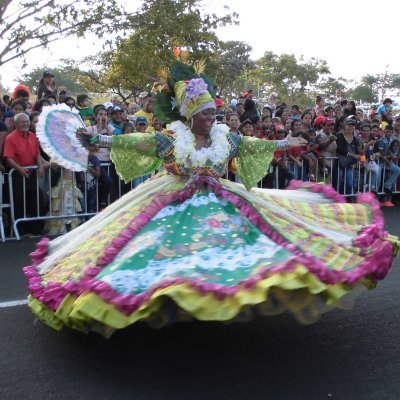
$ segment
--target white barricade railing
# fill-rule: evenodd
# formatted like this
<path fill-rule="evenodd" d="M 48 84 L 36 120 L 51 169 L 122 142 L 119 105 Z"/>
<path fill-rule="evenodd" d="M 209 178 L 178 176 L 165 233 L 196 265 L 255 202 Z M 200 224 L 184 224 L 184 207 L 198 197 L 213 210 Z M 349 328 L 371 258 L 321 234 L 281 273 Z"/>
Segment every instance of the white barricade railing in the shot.
<path fill-rule="evenodd" d="M 57 172 L 51 168 L 47 168 L 43 177 L 39 177 L 36 172 L 37 166 L 24 167 L 31 172 L 30 178 L 23 178 L 15 169 L 11 169 L 8 174 L 9 202 L 3 203 L 4 174 L 0 173 L 1 184 L 0 193 L 0 232 L 2 241 L 6 240 L 5 226 L 2 215 L 9 210 L 9 217 L 11 224 L 8 237 L 14 237 L 20 240 L 19 224 L 23 222 L 27 223 L 54 220 L 71 220 L 79 224 L 96 214 L 103 208 L 148 178 L 149 176 L 142 177 L 134 180 L 128 184 L 124 184 L 119 178 L 112 163 L 101 163 L 101 178 L 90 181 L 89 172 L 75 173 L 59 168 Z M 336 190 L 346 196 L 353 196 L 360 192 L 370 191 L 375 180 L 380 183 L 377 193 L 382 195 L 384 183 L 390 175 L 390 171 L 386 170 L 385 165 L 381 164 L 378 175 L 382 174 L 381 179 L 377 176 L 373 177 L 373 172 L 367 171 L 364 165 L 358 163 L 351 167 L 343 168 L 338 166 L 337 158 L 328 158 L 328 174 L 324 173 L 316 166 L 315 171 L 311 171 L 315 177 L 316 182 L 333 183 Z M 278 166 L 271 166 L 260 186 L 278 189 L 280 184 L 284 187 Z M 304 162 L 301 169 L 296 166 L 287 165 L 294 178 L 311 176 Z M 393 193 L 398 193 L 396 181 L 393 188 Z M 240 177 L 236 175 L 235 180 L 240 183 Z M 67 231 L 73 225 L 65 227 Z M 64 198 L 68 193 L 69 199 Z M 91 187 L 88 182 L 93 184 Z"/>
<path fill-rule="evenodd" d="M 143 182 L 147 177 L 137 178 L 129 184 L 124 184 L 117 175 L 112 163 L 101 163 L 103 177 L 94 179 L 94 184 L 90 189 L 87 184 L 91 179 L 89 172 L 75 173 L 59 168 L 57 171 L 51 168 L 46 168 L 43 178 L 37 174 L 37 166 L 30 166 L 24 167 L 32 175 L 28 178 L 23 178 L 15 169 L 11 169 L 8 175 L 9 199 L 9 204 L 3 204 L 2 208 L 9 207 L 11 224 L 10 237 L 14 234 L 16 239 L 20 240 L 19 224 L 23 222 L 33 222 L 53 220 L 67 220 L 78 219 L 80 224 L 97 213 L 102 209 L 130 190 L 135 186 Z M 102 180 L 107 182 L 101 183 L 101 189 L 108 185 L 107 193 L 101 199 L 99 184 Z M 52 197 L 55 190 L 57 198 Z M 76 206 L 78 201 L 81 206 Z M 3 223 L 0 228 L 3 229 Z M 68 194 L 69 198 L 65 199 Z"/>

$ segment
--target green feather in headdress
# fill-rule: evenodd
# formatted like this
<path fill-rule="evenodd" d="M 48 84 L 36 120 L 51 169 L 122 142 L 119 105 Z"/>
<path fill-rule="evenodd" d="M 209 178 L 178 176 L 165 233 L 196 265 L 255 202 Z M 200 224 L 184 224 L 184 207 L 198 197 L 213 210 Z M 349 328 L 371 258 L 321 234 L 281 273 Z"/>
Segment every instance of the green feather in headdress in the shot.
<path fill-rule="evenodd" d="M 153 112 L 157 119 L 164 122 L 169 123 L 182 118 L 179 112 L 179 108 L 174 89 L 177 82 L 185 81 L 189 81 L 194 78 L 202 78 L 207 85 L 207 89 L 213 99 L 215 97 L 214 80 L 208 76 L 203 72 L 205 68 L 205 63 L 203 60 L 196 62 L 193 67 L 177 60 L 171 69 L 169 76 L 166 81 L 166 84 L 158 86 L 157 90 L 153 93 L 154 101 Z M 161 73 L 165 75 L 164 69 Z"/>

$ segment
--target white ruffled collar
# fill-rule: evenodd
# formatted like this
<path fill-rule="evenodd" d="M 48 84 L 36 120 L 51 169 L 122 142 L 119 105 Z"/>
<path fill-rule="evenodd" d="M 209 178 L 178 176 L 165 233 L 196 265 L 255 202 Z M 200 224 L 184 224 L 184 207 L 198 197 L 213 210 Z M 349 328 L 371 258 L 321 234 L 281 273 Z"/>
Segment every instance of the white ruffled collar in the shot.
<path fill-rule="evenodd" d="M 210 132 L 211 143 L 210 147 L 200 149 L 196 150 L 195 146 L 196 144 L 194 135 L 189 128 L 189 127 L 180 121 L 175 121 L 168 127 L 173 133 L 175 150 L 174 154 L 177 163 L 189 168 L 204 167 L 222 163 L 228 159 L 231 147 L 227 138 L 230 129 L 224 124 L 218 124 L 213 126 Z"/>

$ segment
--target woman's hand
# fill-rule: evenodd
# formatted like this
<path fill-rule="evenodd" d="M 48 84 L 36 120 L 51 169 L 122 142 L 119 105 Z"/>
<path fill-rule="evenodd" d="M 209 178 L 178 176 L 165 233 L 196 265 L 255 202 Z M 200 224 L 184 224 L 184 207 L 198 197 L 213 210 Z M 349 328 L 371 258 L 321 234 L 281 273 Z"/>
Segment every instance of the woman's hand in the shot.
<path fill-rule="evenodd" d="M 287 137 L 288 143 L 289 141 L 289 146 L 292 147 L 306 146 L 308 144 L 307 140 L 301 137 L 297 137 L 289 136 L 291 137 Z"/>

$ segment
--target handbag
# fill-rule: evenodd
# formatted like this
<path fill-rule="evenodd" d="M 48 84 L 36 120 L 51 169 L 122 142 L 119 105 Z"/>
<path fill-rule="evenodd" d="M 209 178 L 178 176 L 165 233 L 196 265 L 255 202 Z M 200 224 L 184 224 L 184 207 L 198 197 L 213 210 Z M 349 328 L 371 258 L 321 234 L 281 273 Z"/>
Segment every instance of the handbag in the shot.
<path fill-rule="evenodd" d="M 340 155 L 339 153 L 338 158 L 339 166 L 342 167 L 349 167 L 355 164 L 358 161 L 354 158 L 346 155 Z M 355 151 L 350 144 L 347 144 L 347 153 L 355 153 Z"/>

